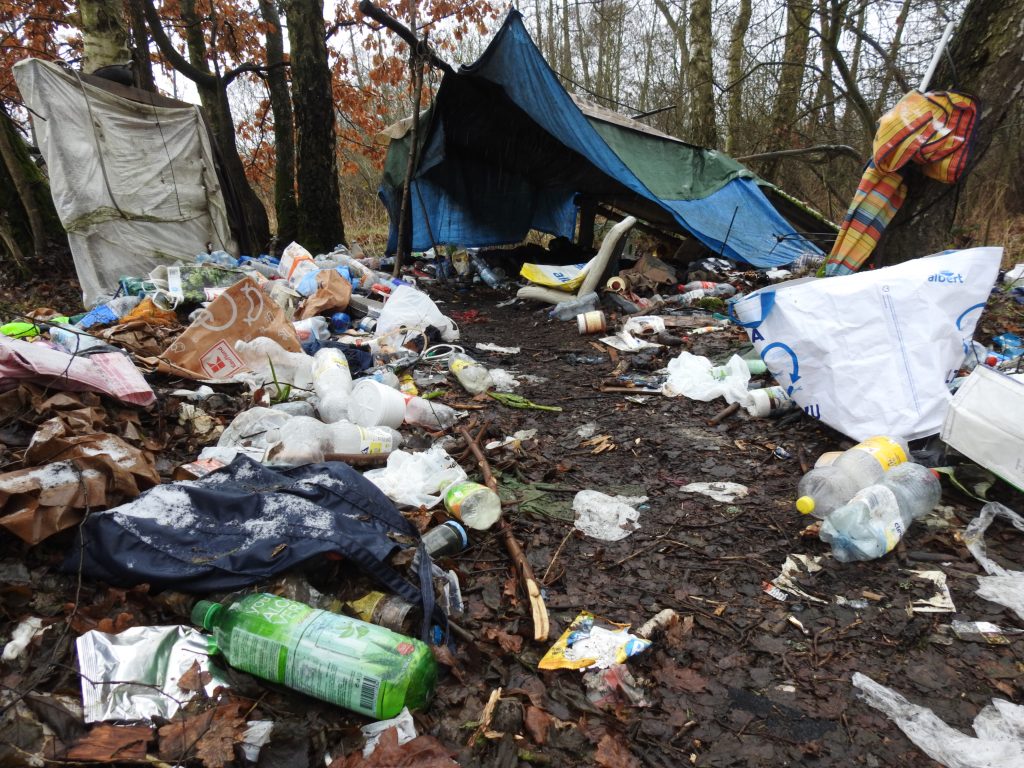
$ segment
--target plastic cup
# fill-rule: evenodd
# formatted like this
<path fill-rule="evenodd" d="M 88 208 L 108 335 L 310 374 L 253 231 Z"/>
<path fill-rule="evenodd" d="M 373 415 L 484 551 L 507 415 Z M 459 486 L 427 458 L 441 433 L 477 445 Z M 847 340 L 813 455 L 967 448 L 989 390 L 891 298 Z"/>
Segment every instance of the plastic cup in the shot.
<path fill-rule="evenodd" d="M 405 417 L 406 397 L 398 390 L 371 379 L 361 379 L 353 386 L 348 408 L 349 419 L 354 423 L 363 427 L 382 426 L 397 428 L 403 423 Z"/>

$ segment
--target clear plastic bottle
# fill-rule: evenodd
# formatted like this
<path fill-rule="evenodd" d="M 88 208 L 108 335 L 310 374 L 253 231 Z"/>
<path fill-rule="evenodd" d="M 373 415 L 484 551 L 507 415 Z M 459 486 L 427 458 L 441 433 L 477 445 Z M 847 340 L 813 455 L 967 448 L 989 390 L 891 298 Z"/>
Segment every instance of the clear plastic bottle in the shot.
<path fill-rule="evenodd" d="M 484 366 L 463 353 L 456 353 L 449 359 L 449 369 L 456 377 L 459 382 L 467 392 L 474 395 L 484 392 L 494 386 L 490 373 Z"/>
<path fill-rule="evenodd" d="M 880 558 L 893 549 L 914 520 L 928 513 L 938 502 L 941 496 L 941 484 L 935 472 L 918 464 L 908 462 L 889 470 L 879 482 L 856 493 L 850 501 L 832 512 L 821 525 L 820 538 L 831 545 L 834 557 L 841 562 L 864 561 Z"/>
<path fill-rule="evenodd" d="M 351 373 L 345 354 L 339 349 L 328 347 L 319 350 L 313 357 L 312 368 L 313 384 L 318 400 L 318 411 L 322 420 L 327 423 L 334 423 L 347 418 L 349 399 L 353 384 Z"/>
<path fill-rule="evenodd" d="M 838 456 L 830 466 L 816 467 L 803 476 L 798 485 L 796 507 L 803 514 L 811 514 L 821 519 L 827 517 L 831 512 L 851 499 L 854 494 L 880 480 L 886 471 L 907 461 L 909 457 L 909 447 L 904 439 L 884 436 L 875 436 L 859 443 Z"/>
<path fill-rule="evenodd" d="M 565 321 L 574 320 L 580 314 L 595 310 L 599 307 L 599 299 L 596 293 L 591 292 L 557 304 L 549 311 L 549 316 L 556 319 Z"/>
<path fill-rule="evenodd" d="M 457 420 L 460 412 L 444 404 L 416 396 L 407 398 L 405 413 L 405 423 L 436 429 L 445 429 L 452 426 Z"/>
<path fill-rule="evenodd" d="M 279 428 L 277 444 L 268 451 L 268 462 L 278 466 L 296 466 L 302 464 L 323 462 L 330 455 L 368 455 L 389 453 L 401 445 L 402 437 L 397 431 L 386 426 L 363 427 L 347 422 L 325 424 L 314 418 L 295 416 Z"/>
<path fill-rule="evenodd" d="M 736 293 L 736 288 L 728 283 L 718 283 L 706 281 L 692 281 L 677 287 L 679 293 L 684 294 L 694 291 L 703 291 L 703 295 L 719 297 L 730 297 Z"/>
<path fill-rule="evenodd" d="M 478 254 L 471 254 L 471 262 L 477 270 L 483 282 L 490 287 L 495 289 L 499 288 L 503 285 L 503 281 L 497 273 L 487 265 L 485 261 Z"/>
<path fill-rule="evenodd" d="M 485 485 L 469 481 L 464 481 L 450 485 L 445 491 L 444 500 L 446 508 L 451 515 L 468 527 L 478 530 L 487 530 L 501 517 L 501 503 L 498 495 Z"/>
<path fill-rule="evenodd" d="M 105 341 L 79 331 L 58 325 L 49 327 L 49 336 L 52 341 L 70 354 L 78 354 L 90 349 L 109 346 Z"/>
<path fill-rule="evenodd" d="M 213 633 L 209 650 L 221 653 L 232 667 L 377 719 L 393 718 L 406 706 L 412 709 L 424 707 L 433 694 L 437 676 L 436 662 L 429 647 L 420 641 L 359 620 L 310 607 L 302 603 L 267 594 L 253 594 L 224 605 L 201 599 L 192 610 L 192 622 Z"/>

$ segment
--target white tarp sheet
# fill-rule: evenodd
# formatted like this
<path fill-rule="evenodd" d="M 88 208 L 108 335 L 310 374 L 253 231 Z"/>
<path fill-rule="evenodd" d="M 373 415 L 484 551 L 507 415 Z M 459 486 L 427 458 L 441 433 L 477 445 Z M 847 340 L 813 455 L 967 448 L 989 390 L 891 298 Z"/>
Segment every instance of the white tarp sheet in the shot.
<path fill-rule="evenodd" d="M 81 81 L 76 75 L 49 62 L 31 58 L 18 63 L 13 71 L 23 98 L 32 113 L 36 140 L 46 162 L 56 210 L 65 227 L 86 303 L 115 290 L 121 276 L 144 276 L 157 266 L 193 259 L 210 242 L 216 248 L 236 253 L 208 138 L 198 108 L 156 107 L 127 100 Z"/>

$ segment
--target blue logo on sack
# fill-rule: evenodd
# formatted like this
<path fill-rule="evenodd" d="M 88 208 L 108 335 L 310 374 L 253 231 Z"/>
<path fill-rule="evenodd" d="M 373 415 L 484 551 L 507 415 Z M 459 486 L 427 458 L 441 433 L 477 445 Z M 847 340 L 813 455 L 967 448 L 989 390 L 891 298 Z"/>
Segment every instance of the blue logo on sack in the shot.
<path fill-rule="evenodd" d="M 963 284 L 964 280 L 962 274 L 953 272 L 949 270 L 944 270 L 928 277 L 929 282 L 952 284 L 956 283 Z"/>

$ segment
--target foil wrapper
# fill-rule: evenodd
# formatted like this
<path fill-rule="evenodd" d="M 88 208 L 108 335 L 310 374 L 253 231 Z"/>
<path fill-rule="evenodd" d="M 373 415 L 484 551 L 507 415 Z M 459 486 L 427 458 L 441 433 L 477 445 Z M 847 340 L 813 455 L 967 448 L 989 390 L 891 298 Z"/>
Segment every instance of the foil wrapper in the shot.
<path fill-rule="evenodd" d="M 210 662 L 208 636 L 189 626 L 175 625 L 130 628 L 116 635 L 95 631 L 85 632 L 76 642 L 85 719 L 87 723 L 115 720 L 120 721 L 144 721 L 158 717 L 170 719 L 178 709 L 197 695 L 199 691 L 184 691 L 177 685 L 181 677 L 198 661 L 201 671 L 210 673 L 211 679 L 204 687 L 206 695 L 212 695 L 217 688 L 229 686 L 223 673 Z"/>

